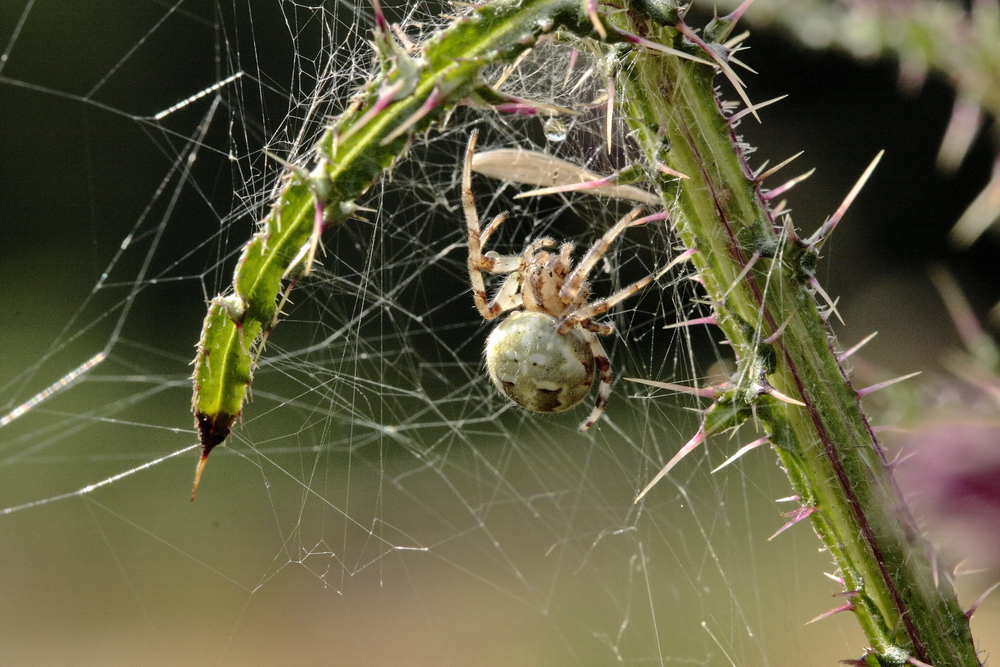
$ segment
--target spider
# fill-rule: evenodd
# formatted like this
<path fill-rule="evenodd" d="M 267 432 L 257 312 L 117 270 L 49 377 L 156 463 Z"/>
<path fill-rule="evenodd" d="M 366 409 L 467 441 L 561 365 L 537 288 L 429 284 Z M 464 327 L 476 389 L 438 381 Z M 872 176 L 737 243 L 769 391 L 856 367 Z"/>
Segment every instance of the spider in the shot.
<path fill-rule="evenodd" d="M 469 273 L 476 307 L 486 320 L 492 320 L 504 313 L 510 313 L 488 336 L 485 352 L 487 369 L 492 383 L 509 399 L 530 411 L 546 413 L 569 410 L 579 404 L 590 392 L 596 368 L 600 375 L 598 393 L 591 413 L 579 428 L 580 432 L 589 429 L 603 413 L 611 392 L 612 372 L 607 354 L 597 336 L 610 336 L 615 328 L 609 323 L 595 322 L 594 318 L 636 293 L 655 279 L 658 274 L 652 274 L 607 297 L 588 302 L 591 288 L 586 278 L 619 235 L 634 222 L 641 208 L 634 209 L 591 246 L 574 269 L 571 257 L 575 247 L 573 243 L 563 243 L 557 252 L 546 250 L 557 245 L 553 238 L 541 237 L 530 241 L 521 255 L 501 255 L 492 251 L 483 253 L 482 248 L 506 217 L 506 213 L 498 214 L 482 231 L 471 187 L 471 164 L 478 133 L 474 131 L 468 142 L 462 178 L 462 201 L 469 237 Z M 483 272 L 508 275 L 492 300 L 488 300 L 483 276 Z"/>

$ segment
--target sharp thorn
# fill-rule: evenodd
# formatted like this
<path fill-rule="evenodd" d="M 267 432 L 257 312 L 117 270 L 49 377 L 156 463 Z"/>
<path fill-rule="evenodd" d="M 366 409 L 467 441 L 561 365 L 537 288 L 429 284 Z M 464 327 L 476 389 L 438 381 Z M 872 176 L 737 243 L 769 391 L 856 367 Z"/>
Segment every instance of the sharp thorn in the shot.
<path fill-rule="evenodd" d="M 520 183 L 545 187 L 516 195 L 514 199 L 526 197 L 588 190 L 595 195 L 624 199 L 656 207 L 663 206 L 659 196 L 634 186 L 615 184 L 615 175 L 603 177 L 575 164 L 539 152 L 516 149 L 499 149 L 474 154 L 472 161 L 472 170 L 488 177 Z"/>
<path fill-rule="evenodd" d="M 657 280 L 674 267 L 689 260 L 698 251 L 692 248 L 681 253 L 656 274 L 655 278 Z M 665 218 L 656 218 L 653 216 L 646 216 L 655 219 L 669 219 L 669 212 L 664 212 Z M 630 226 L 634 226 L 640 223 L 640 221 L 636 221 Z"/>
<path fill-rule="evenodd" d="M 758 72 L 748 65 L 740 60 L 733 57 L 729 56 L 728 61 L 742 67 L 746 70 L 754 74 L 759 74 Z"/>
<path fill-rule="evenodd" d="M 491 108 L 504 113 L 511 113 L 517 115 L 546 115 L 550 116 L 565 115 L 575 116 L 580 115 L 577 111 L 568 108 L 502 93 L 491 89 L 488 94 L 507 100 L 493 104 Z"/>
<path fill-rule="evenodd" d="M 796 315 L 793 313 L 782 323 L 772 335 L 763 340 L 764 343 L 770 345 L 780 339 L 783 334 L 785 329 L 794 317 Z"/>
<path fill-rule="evenodd" d="M 727 22 L 735 24 L 741 17 L 754 0 L 744 0 L 733 12 L 722 18 Z"/>
<path fill-rule="evenodd" d="M 371 0 L 376 26 L 376 33 L 380 32 L 384 34 L 388 29 L 388 23 L 382 10 L 381 5 L 379 0 Z"/>
<path fill-rule="evenodd" d="M 816 506 L 802 507 L 790 512 L 781 514 L 789 520 L 770 537 L 768 539 L 769 542 L 788 529 L 809 516 L 817 510 Z"/>
<path fill-rule="evenodd" d="M 729 64 L 706 43 L 689 27 L 680 20 L 674 27 L 686 37 L 698 46 L 715 61 L 726 77 L 735 88 L 737 93 L 758 122 L 762 122 L 754 106 L 747 95 L 742 81 Z"/>
<path fill-rule="evenodd" d="M 759 183 L 789 164 L 802 155 L 806 151 L 800 151 L 772 168 L 759 175 L 755 176 L 755 181 Z"/>
<path fill-rule="evenodd" d="M 570 95 L 576 94 L 578 90 L 582 88 L 587 81 L 594 75 L 596 71 L 594 67 L 591 67 L 586 70 L 582 76 L 581 75 L 572 89 L 567 92 Z"/>
<path fill-rule="evenodd" d="M 650 222 L 669 220 L 669 212 L 665 210 L 660 212 L 639 218 L 632 221 L 628 226 L 631 227 L 641 226 Z M 681 261 L 681 256 L 671 261 L 667 266 L 670 267 Z"/>
<path fill-rule="evenodd" d="M 954 103 L 951 116 L 939 149 L 937 157 L 937 168 L 946 173 L 950 174 L 958 169 L 983 125 L 983 110 L 979 103 L 971 99 L 959 97 Z"/>
<path fill-rule="evenodd" d="M 756 263 L 760 259 L 761 255 L 758 251 L 754 251 L 751 257 L 741 271 L 731 283 L 719 301 L 723 302 L 730 293 L 749 272 Z"/>
<path fill-rule="evenodd" d="M 973 604 L 965 613 L 967 618 L 971 619 L 973 615 L 978 609 L 988 596 L 1000 586 L 1000 582 L 997 582 L 987 589 Z"/>
<path fill-rule="evenodd" d="M 911 378 L 921 374 L 921 370 L 916 372 L 912 373 L 872 385 L 870 386 L 856 391 L 857 396 L 860 398 L 897 383 Z"/>
<path fill-rule="evenodd" d="M 724 42 L 724 46 L 729 49 L 733 49 L 737 47 L 742 42 L 750 36 L 750 30 L 744 30 L 743 32 L 735 36 L 728 38 L 726 42 Z"/>
<path fill-rule="evenodd" d="M 832 303 L 829 308 L 828 312 L 821 314 L 822 322 L 828 322 L 831 315 L 836 314 L 841 324 L 844 324 L 844 320 L 840 317 L 839 312 L 836 307 L 839 303 L 840 297 L 839 295 Z"/>
<path fill-rule="evenodd" d="M 788 191 L 794 186 L 810 177 L 816 170 L 816 167 L 807 172 L 791 179 L 775 189 L 768 191 L 762 194 L 763 198 L 768 201 L 782 195 Z"/>
<path fill-rule="evenodd" d="M 607 40 L 607 32 L 600 18 L 598 11 L 598 5 L 597 0 L 586 0 L 587 12 L 591 23 L 602 40 Z"/>
<path fill-rule="evenodd" d="M 662 163 L 658 162 L 657 165 L 657 169 L 662 173 L 679 178 L 684 179 L 689 179 L 689 176 L 671 168 L 666 165 Z"/>
<path fill-rule="evenodd" d="M 565 77 L 563 81 L 563 86 L 569 85 L 568 84 L 579 55 L 579 50 L 574 48 L 571 52 L 569 62 L 567 68 Z"/>
<path fill-rule="evenodd" d="M 705 435 L 704 426 L 702 426 L 691 440 L 680 449 L 675 455 L 657 474 L 636 497 L 634 503 L 638 503 L 662 478 L 668 474 L 673 467 L 705 440 Z"/>
<path fill-rule="evenodd" d="M 836 614 L 847 611 L 853 611 L 855 607 L 854 602 L 848 602 L 848 603 L 830 610 L 821 614 L 806 622 L 805 626 L 827 618 Z"/>
<path fill-rule="evenodd" d="M 714 67 L 715 63 L 679 50 L 671 48 L 622 30 L 618 30 L 617 34 L 624 39 L 629 42 L 642 47 L 671 55 L 694 62 L 707 65 Z"/>
<path fill-rule="evenodd" d="M 863 659 L 874 652 L 870 649 L 865 649 L 862 659 L 848 659 L 840 660 L 839 663 L 851 667 L 868 667 L 868 663 Z"/>
<path fill-rule="evenodd" d="M 197 466 L 190 500 L 193 502 L 195 500 L 203 471 L 208 459 L 208 453 L 203 453 L 199 459 Z"/>
<path fill-rule="evenodd" d="M 854 354 L 875 337 L 879 333 L 876 331 L 868 335 L 855 345 L 840 354 L 837 358 L 837 362 L 842 362 Z"/>
<path fill-rule="evenodd" d="M 528 48 L 515 58 L 503 71 L 500 76 L 491 86 L 492 88 L 497 89 L 504 83 L 523 61 L 534 49 L 532 48 Z"/>
<path fill-rule="evenodd" d="M 399 81 L 394 84 L 386 88 L 381 92 L 371 108 L 367 111 L 348 128 L 336 138 L 338 142 L 344 142 L 361 129 L 376 116 L 380 113 L 394 101 L 397 94 L 402 91 L 405 86 L 404 81 Z"/>
<path fill-rule="evenodd" d="M 769 442 L 769 438 L 765 436 L 750 443 L 739 449 L 737 452 L 727 459 L 720 465 L 711 471 L 711 475 L 732 463 L 745 454 L 754 449 Z"/>
<path fill-rule="evenodd" d="M 995 368 L 998 362 L 998 350 L 991 337 L 987 335 L 954 277 L 943 265 L 934 264 L 929 270 L 930 277 L 948 312 L 954 326 L 960 337 L 967 352 L 985 368 Z"/>
<path fill-rule="evenodd" d="M 805 408 L 806 404 L 783 393 L 768 384 L 762 392 L 778 400 L 793 405 L 797 405 Z"/>
<path fill-rule="evenodd" d="M 741 119 L 757 110 L 782 100 L 789 96 L 785 94 L 757 104 L 752 107 L 747 107 L 736 113 L 728 117 L 727 122 L 732 125 Z"/>
<path fill-rule="evenodd" d="M 949 241 L 959 249 L 965 249 L 978 239 L 980 235 L 1000 219 L 1000 156 L 994 163 L 992 176 L 989 182 L 963 213 L 949 233 Z"/>
<path fill-rule="evenodd" d="M 639 378 L 634 378 L 628 377 L 623 379 L 630 381 L 672 391 L 706 398 L 715 399 L 718 395 L 717 389 L 710 387 L 693 387 L 685 385 L 650 380 Z"/>
<path fill-rule="evenodd" d="M 615 89 L 615 78 L 609 75 L 608 82 L 608 93 L 606 123 L 606 147 L 608 155 L 612 154 L 613 131 L 614 107 L 616 94 Z"/>
<path fill-rule="evenodd" d="M 844 322 L 836 308 L 837 301 L 832 299 L 815 278 L 810 278 L 809 283 L 812 288 L 824 299 L 831 311 L 824 319 L 824 321 L 829 319 L 830 314 L 835 314 L 843 326 Z"/>
<path fill-rule="evenodd" d="M 807 245 L 817 248 L 829 237 L 874 171 L 886 151 L 881 150 L 868 166 L 835 212 L 807 241 Z"/>
<path fill-rule="evenodd" d="M 718 321 L 716 317 L 714 316 L 709 316 L 666 325 L 662 328 L 668 329 L 692 326 L 707 324 L 705 325 L 717 325 Z"/>
<path fill-rule="evenodd" d="M 613 177 L 606 177 L 578 183 L 569 183 L 536 189 L 514 195 L 513 199 L 517 199 L 571 192 L 584 192 L 589 191 L 596 196 L 605 196 L 631 200 L 640 203 L 655 206 L 661 204 L 658 196 L 633 186 L 616 185 Z"/>
<path fill-rule="evenodd" d="M 381 140 L 380 145 L 385 146 L 400 136 L 408 132 L 411 127 L 417 123 L 435 108 L 442 101 L 443 97 L 439 88 L 436 85 L 434 89 L 422 106 L 384 138 Z"/>

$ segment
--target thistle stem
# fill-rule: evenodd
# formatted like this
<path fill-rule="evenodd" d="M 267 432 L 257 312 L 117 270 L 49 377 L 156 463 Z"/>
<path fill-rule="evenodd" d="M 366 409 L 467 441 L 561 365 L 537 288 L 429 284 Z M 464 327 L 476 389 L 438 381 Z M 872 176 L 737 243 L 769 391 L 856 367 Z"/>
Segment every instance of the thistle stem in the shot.
<path fill-rule="evenodd" d="M 936 585 L 927 543 L 921 538 L 892 478 L 884 456 L 860 406 L 859 397 L 836 358 L 831 339 L 810 285 L 817 256 L 817 247 L 799 241 L 785 225 L 776 223 L 717 99 L 713 69 L 671 56 L 636 49 L 621 54 L 617 75 L 620 113 L 637 137 L 648 164 L 662 163 L 691 178 L 675 180 L 660 174 L 657 183 L 683 244 L 696 252 L 692 258 L 715 310 L 715 320 L 737 353 L 738 367 L 733 389 L 725 395 L 725 419 L 710 424 L 711 408 L 702 427 L 708 434 L 738 426 L 751 412 L 766 431 L 814 528 L 839 567 L 853 611 L 872 646 L 862 659 L 870 665 L 900 664 L 913 660 L 937 666 L 979 666 L 966 618 L 947 579 Z M 621 13 L 622 28 L 650 40 L 678 46 L 675 29 Z M 801 400 L 804 406 L 781 402 L 768 395 L 768 387 Z"/>

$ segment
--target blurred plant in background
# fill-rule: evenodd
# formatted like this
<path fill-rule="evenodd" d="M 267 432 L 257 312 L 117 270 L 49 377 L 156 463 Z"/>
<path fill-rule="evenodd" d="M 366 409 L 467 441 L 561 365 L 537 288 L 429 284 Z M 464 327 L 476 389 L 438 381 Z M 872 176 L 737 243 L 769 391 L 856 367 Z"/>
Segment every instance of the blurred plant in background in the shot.
<path fill-rule="evenodd" d="M 907 397 L 896 395 L 901 405 L 910 404 L 913 413 L 902 423 L 912 429 L 901 436 L 898 443 L 900 459 L 896 467 L 896 477 L 928 535 L 960 573 L 985 568 L 1000 572 L 1000 385 L 999 350 L 991 337 L 984 331 L 956 282 L 944 268 L 936 266 L 931 271 L 931 276 L 959 332 L 965 349 L 948 351 L 942 361 L 953 377 L 941 378 L 923 385 L 920 391 Z"/>
<path fill-rule="evenodd" d="M 106 108 L 133 110 L 133 104 L 150 115 L 122 115 L 128 130 L 168 127 L 181 148 L 214 147 L 200 152 L 193 184 L 211 185 L 224 195 L 214 209 L 165 215 L 154 229 L 173 232 L 182 241 L 163 254 L 171 265 L 147 276 L 121 262 L 109 284 L 128 287 L 148 299 L 128 320 L 130 338 L 119 338 L 116 330 L 108 344 L 109 362 L 83 380 L 124 392 L 137 414 L 125 414 L 110 398 L 98 397 L 100 412 L 63 407 L 56 400 L 13 425 L 28 432 L 9 444 L 4 464 L 41 464 L 42 475 L 11 475 L 4 482 L 9 495 L 12 487 L 26 498 L 19 507 L 86 509 L 101 522 L 119 514 L 130 521 L 120 535 L 96 540 L 97 529 L 69 513 L 38 519 L 38 509 L 16 513 L 4 526 L 11 536 L 3 540 L 24 564 L 11 555 L 8 572 L 37 572 L 22 577 L 24 604 L 15 593 L 8 633 L 26 623 L 65 631 L 55 619 L 76 614 L 100 595 L 119 595 L 109 604 L 129 616 L 135 600 L 156 615 L 149 625 L 160 635 L 174 631 L 190 640 L 193 627 L 208 655 L 224 646 L 232 657 L 243 649 L 265 665 L 296 659 L 299 651 L 335 651 L 342 664 L 363 662 L 345 656 L 364 655 L 371 664 L 389 664 L 372 656 L 387 655 L 398 645 L 405 664 L 529 664 L 510 658 L 511 651 L 531 654 L 540 664 L 606 664 L 602 649 L 612 649 L 620 661 L 698 661 L 698 664 L 721 664 L 720 648 L 732 664 L 826 664 L 833 658 L 857 656 L 861 637 L 839 636 L 835 648 L 822 648 L 816 637 L 859 631 L 850 615 L 803 628 L 800 626 L 823 608 L 830 583 L 820 574 L 830 555 L 817 555 L 815 539 L 803 525 L 771 543 L 763 539 L 781 524 L 773 498 L 788 496 L 787 481 L 769 482 L 774 458 L 746 457 L 723 474 L 710 475 L 709 470 L 739 446 L 718 437 L 657 488 L 655 496 L 633 507 L 632 494 L 679 446 L 672 437 L 694 431 L 665 400 L 629 394 L 628 383 L 618 384 L 612 407 L 615 419 L 584 440 L 561 432 L 558 423 L 493 411 L 497 404 L 479 367 L 481 349 L 473 349 L 482 323 L 444 322 L 437 314 L 473 312 L 461 249 L 455 158 L 473 125 L 487 126 L 492 146 L 544 146 L 543 151 L 563 155 L 603 173 L 607 152 L 594 138 L 603 134 L 582 127 L 588 123 L 603 128 L 605 106 L 595 94 L 584 112 L 568 124 L 588 137 L 589 144 L 563 132 L 535 141 L 511 115 L 479 113 L 472 121 L 463 108 L 449 118 L 444 133 L 417 134 L 413 153 L 371 199 L 382 212 L 366 214 L 324 237 L 324 267 L 294 289 L 298 308 L 270 344 L 255 388 L 256 399 L 227 451 L 240 469 L 221 470 L 212 479 L 212 491 L 193 508 L 182 500 L 191 465 L 160 466 L 155 476 L 136 475 L 92 493 L 94 482 L 120 470 L 104 432 L 95 437 L 93 424 L 124 437 L 121 457 L 140 457 L 143 461 L 166 452 L 164 431 L 150 439 L 148 428 L 162 419 L 150 416 L 151 403 L 163 411 L 162 422 L 176 438 L 173 457 L 193 440 L 183 415 L 188 396 L 139 404 L 150 381 L 155 391 L 185 386 L 193 318 L 203 312 L 203 303 L 227 283 L 246 230 L 259 219 L 279 172 L 285 183 L 300 180 L 303 218 L 311 230 L 314 175 L 267 156 L 303 157 L 315 138 L 299 126 L 315 128 L 368 76 L 367 48 L 343 48 L 343 29 L 360 42 L 371 37 L 369 0 L 308 8 L 303 2 L 253 3 L 254 25 L 269 25 L 267 40 L 215 7 L 216 52 L 233 59 L 214 75 L 196 65 L 173 68 L 206 78 L 179 83 L 177 90 L 166 88 L 167 74 L 142 75 L 166 100 L 132 91 L 122 101 L 95 87 L 68 108 L 85 114 L 89 135 L 57 140 L 33 129 L 5 143 L 9 147 L 32 146 L 23 138 L 44 135 L 60 146 L 58 159 L 49 157 L 42 174 L 7 192 L 7 200 L 37 183 L 39 201 L 73 205 L 58 215 L 39 214 L 33 233 L 15 241 L 48 241 L 44 257 L 20 267 L 10 279 L 31 276 L 30 288 L 11 288 L 11 293 L 35 295 L 13 308 L 15 324 L 32 318 L 35 301 L 48 310 L 68 301 L 76 309 L 83 296 L 69 296 L 63 284 L 53 297 L 37 296 L 39 283 L 61 272 L 36 270 L 40 266 L 59 266 L 65 272 L 87 240 L 74 244 L 71 233 L 86 226 L 77 206 L 90 195 L 73 193 L 75 184 L 97 188 L 115 175 L 160 177 L 162 147 L 152 167 L 123 170 L 121 164 L 133 164 L 106 147 L 143 145 L 145 138 L 124 142 L 119 131 L 107 146 L 94 141 Z M 997 29 L 995 1 L 967 7 L 952 3 L 752 2 L 737 31 L 754 27 L 753 52 L 736 55 L 758 69 L 749 94 L 754 101 L 789 92 L 789 67 L 763 66 L 755 58 L 765 56 L 773 33 L 755 26 L 785 26 L 800 42 L 826 55 L 842 49 L 868 62 L 881 55 L 900 61 L 900 85 L 911 92 L 929 79 L 926 90 L 940 93 L 939 72 L 959 90 L 950 130 L 942 114 L 930 132 L 918 129 L 902 104 L 893 107 L 890 129 L 914 144 L 919 138 L 944 136 L 939 164 L 953 170 L 996 112 Z M 921 531 L 943 547 L 949 559 L 934 566 L 948 588 L 950 561 L 969 558 L 960 570 L 988 566 L 996 552 L 998 411 L 996 346 L 975 324 L 975 317 L 953 317 L 966 339 L 966 352 L 949 354 L 943 362 L 956 378 L 926 375 L 865 398 L 866 408 L 882 411 L 880 424 L 897 424 L 910 430 L 898 438 L 906 449 L 891 467 L 919 515 Z M 798 218 L 819 223 L 835 207 L 823 198 L 842 195 L 846 188 L 817 184 L 818 179 L 859 170 L 845 155 L 849 150 L 816 157 L 815 147 L 826 141 L 848 148 L 867 159 L 879 148 L 888 148 L 885 160 L 836 241 L 824 247 L 822 283 L 836 283 L 836 270 L 850 272 L 856 285 L 874 284 L 882 277 L 906 280 L 900 249 L 915 239 L 939 236 L 938 252 L 944 254 L 943 229 L 937 234 L 925 198 L 931 192 L 939 201 L 966 202 L 973 199 L 925 186 L 913 176 L 918 160 L 900 159 L 899 146 L 871 145 L 889 134 L 885 118 L 867 111 L 863 129 L 838 113 L 801 113 L 797 90 L 787 102 L 767 108 L 764 126 L 746 119 L 738 129 L 769 158 L 809 148 L 808 159 L 821 168 L 793 201 Z M 614 351 L 616 367 L 647 378 L 705 381 L 694 361 L 693 333 L 674 339 L 665 355 L 656 333 L 676 321 L 668 295 L 665 306 L 633 306 L 615 316 L 622 335 Z M 939 356 L 942 332 L 929 326 L 936 305 L 914 298 L 916 325 L 909 328 L 933 337 L 933 351 L 919 354 L 891 309 L 907 299 L 877 299 L 878 324 L 891 351 L 878 362 L 884 367 L 926 366 Z M 268 114 L 240 96 L 265 92 L 260 80 L 282 82 L 254 63 L 269 39 L 282 31 L 282 17 L 257 14 L 264 5 L 289 11 L 290 41 L 299 60 L 286 69 L 294 71 L 295 85 L 277 89 L 279 109 Z M 137 224 L 138 234 L 110 227 L 108 220 L 129 219 L 121 200 L 127 193 L 138 193 L 137 211 L 155 201 L 153 184 L 116 182 L 115 196 L 91 195 L 105 207 L 92 213 L 89 233 L 101 242 L 144 253 L 142 244 L 121 241 L 151 237 Z M 456 10 L 406 2 L 386 10 L 403 14 L 405 32 L 393 27 L 398 65 L 418 56 L 416 48 L 441 21 L 437 14 Z M 496 188 L 484 210 L 512 209 L 511 235 L 550 233 L 562 239 L 568 228 L 538 203 L 522 209 Z M 892 77 L 867 77 L 858 67 L 847 84 L 827 73 L 814 75 L 816 89 L 843 96 L 847 106 L 872 103 L 865 92 L 892 96 Z M 557 92 L 576 84 L 551 59 L 529 57 L 510 69 L 525 72 L 513 94 L 531 97 L 549 88 L 537 79 L 549 71 Z M 145 534 L 161 539 L 163 551 L 201 559 L 217 569 L 201 579 L 171 562 L 152 568 L 144 553 L 134 550 Z M 209 102 L 231 109 L 230 128 L 205 141 L 201 128 L 215 128 L 209 117 L 190 130 L 182 123 Z M 604 206 L 567 198 L 553 203 L 579 215 L 594 229 L 578 225 L 566 234 L 570 239 L 602 228 Z M 606 267 L 613 281 L 620 261 L 638 263 L 652 249 L 667 255 L 670 243 L 658 237 L 640 239 Z M 116 563 L 98 567 L 110 558 L 73 552 L 73 566 L 44 564 L 43 556 L 57 559 L 85 541 L 108 546 Z M 997 173 L 964 218 L 977 220 L 977 228 L 988 226 L 995 200 Z M 155 40 L 127 37 L 125 48 L 97 68 L 96 81 L 118 81 L 115 61 L 134 46 L 139 54 Z M 691 298 L 691 289 L 671 298 L 676 311 L 694 318 L 708 313 L 707 300 Z M 850 245 L 849 235 L 880 232 L 889 243 L 870 243 L 872 260 L 868 265 Z M 859 291 L 834 284 L 833 295 L 843 294 L 839 307 L 849 326 L 872 326 L 847 311 Z M 876 384 L 892 375 L 868 378 L 873 367 L 853 354 L 853 387 Z M 83 503 L 52 503 L 66 492 L 54 473 L 64 471 L 82 490 Z M 303 25 L 330 25 L 330 44 L 314 49 L 300 31 Z M 176 65 L 181 54 L 205 58 L 186 40 L 184 50 L 169 41 L 170 55 L 150 58 L 153 62 Z M 254 523 L 239 554 L 233 550 L 229 528 L 238 521 Z M 110 636 L 137 636 L 133 618 L 112 622 L 101 615 Z M 91 630 L 85 642 L 70 642 L 75 663 L 88 649 L 109 664 L 107 647 L 91 648 Z M 67 425 L 57 424 L 66 447 L 60 451 L 43 430 L 62 409 Z M 294 647 L 284 646 L 280 661 L 258 650 L 266 642 L 282 646 L 282 637 L 301 637 Z M 782 134 L 794 148 L 788 153 L 753 136 L 755 132 Z M 216 254 L 188 265 L 173 263 L 198 244 Z M 883 199 L 896 193 L 922 202 L 916 215 Z M 30 39 L 17 40 L 12 64 L 46 62 L 27 56 Z M 158 366 L 141 362 L 137 349 L 165 357 L 165 376 L 154 373 Z M 447 167 L 433 169 L 420 150 L 431 146 L 443 153 Z M 59 177 L 60 197 L 51 197 L 52 172 L 64 163 L 76 171 Z M 858 590 L 838 586 L 840 611 L 851 607 Z M 8 66 L 4 74 L 33 84 L 46 79 Z M 460 644 L 474 634 L 475 659 L 457 659 Z M 146 315 L 170 312 L 173 326 L 148 326 Z M 30 89 L 2 79 L 8 103 Z M 606 63 L 619 63 L 630 47 L 608 45 Z M 887 187 L 886 175 L 902 161 L 911 171 Z M 232 580 L 246 583 L 235 599 L 217 593 Z M 394 190 L 411 193 L 420 204 L 395 205 Z M 143 585 L 162 580 L 166 594 L 133 588 L 133 580 Z M 889 232 L 894 214 L 913 224 L 905 232 Z M 186 153 L 169 151 L 168 167 L 188 164 Z M 104 297 L 105 279 L 89 274 L 77 286 L 100 280 L 93 291 Z M 26 4 L 29 25 L 52 23 Z M 59 368 L 52 378 L 34 375 L 42 387 L 87 356 Z M 850 345 L 872 330 L 837 332 Z M 109 262 L 91 248 L 91 274 Z M 557 638 L 533 645 L 529 634 L 550 631 Z M 574 29 L 589 35 L 593 16 L 574 22 Z M 985 174 L 980 160 L 967 160 L 962 170 Z M 119 570 L 134 577 L 126 589 L 113 580 Z M 26 102 L 18 117 L 35 116 L 35 97 Z M 91 460 L 111 460 L 109 472 L 95 472 Z M 88 151 L 86 163 L 67 159 L 73 149 Z M 583 54 L 561 53 L 582 72 Z M 252 613 L 259 614 L 264 631 L 249 631 Z M 769 626 L 786 624 L 791 640 L 779 637 Z M 49 83 L 58 92 L 75 91 L 75 83 Z M 71 72 L 74 81 L 88 78 L 61 62 L 58 71 Z M 447 563 L 436 573 L 420 570 L 427 562 Z M 879 202 L 878 215 L 863 216 L 873 197 Z M 436 653 L 424 645 L 433 636 L 445 648 Z M 732 347 L 714 347 L 711 352 L 728 360 Z M 49 340 L 32 321 L 31 340 Z M 67 258 L 52 260 L 52 250 L 72 248 Z M 193 99 L 191 106 L 176 112 L 175 99 Z M 394 579 L 396 565 L 404 569 L 407 586 Z M 953 549 L 979 544 L 978 556 Z M 197 15 L 199 27 L 214 25 L 210 16 Z M 495 588 L 495 597 L 482 594 L 478 582 Z M 182 299 L 167 290 L 193 286 Z M 975 581 L 974 598 L 992 582 Z M 383 104 L 402 92 L 389 85 Z M 71 530 L 49 519 L 69 516 Z M 625 425 L 641 433 L 618 433 L 612 426 Z M 88 578 L 80 563 L 103 571 Z M 805 502 L 788 523 L 807 516 Z M 996 623 L 974 633 L 982 642 Z M 923 175 L 930 170 L 932 149 L 926 151 Z M 26 385 L 15 395 L 21 400 L 35 390 Z M 383 604 L 366 626 L 366 610 Z M 150 479 L 163 484 L 162 496 L 150 488 Z M 300 577 L 307 585 L 293 587 L 286 577 Z M 218 174 L 229 174 L 235 183 L 218 183 Z M 426 501 L 428 518 L 413 514 Z M 513 621 L 524 626 L 517 630 L 495 621 Z M 992 609 L 983 609 L 975 620 L 983 623 Z M 251 137 L 241 136 L 243 123 L 252 126 Z M 547 38 L 535 55 L 555 46 Z M 702 10 L 713 11 L 716 3 L 701 1 Z M 550 582 L 532 571 L 554 572 Z M 90 329 L 88 316 L 71 315 Z M 406 539 L 385 530 L 406 529 Z M 723 96 L 734 96 L 720 77 Z M 615 580 L 614 572 L 627 574 L 628 582 Z M 769 82 L 782 88 L 764 95 Z M 954 222 L 958 211 L 938 217 Z M 566 150 L 576 139 L 580 154 Z M 188 195 L 188 185 L 178 185 L 177 193 Z M 284 605 L 273 603 L 273 596 L 288 598 Z M 42 354 L 15 351 L 7 357 Z M 956 612 L 962 622 L 968 601 Z M 399 239 L 398 256 L 388 241 Z M 876 355 L 877 340 L 864 353 Z M 92 165 L 106 158 L 107 170 Z M 58 336 L 75 336 L 72 326 Z M 595 455 L 608 465 L 595 468 Z M 437 420 L 448 423 L 443 436 Z M 853 224 L 860 217 L 874 224 Z M 489 638 L 480 627 L 494 628 Z M 240 33 L 245 41 L 227 41 Z"/>
<path fill-rule="evenodd" d="M 812 50 L 839 49 L 862 61 L 882 57 L 895 58 L 899 64 L 899 86 L 905 90 L 917 90 L 932 73 L 945 77 L 956 91 L 951 120 L 943 136 L 938 157 L 938 168 L 947 173 L 954 173 L 983 127 L 990 125 L 996 159 L 990 181 L 956 224 L 951 239 L 959 247 L 967 247 L 1000 218 L 1000 125 L 995 120 L 1000 117 L 1000 4 L 995 0 L 973 0 L 967 9 L 966 3 L 935 0 L 756 0 L 745 14 L 750 25 L 780 28 Z M 700 2 L 705 5 L 734 6 L 740 3 L 725 0 L 717 3 Z"/>

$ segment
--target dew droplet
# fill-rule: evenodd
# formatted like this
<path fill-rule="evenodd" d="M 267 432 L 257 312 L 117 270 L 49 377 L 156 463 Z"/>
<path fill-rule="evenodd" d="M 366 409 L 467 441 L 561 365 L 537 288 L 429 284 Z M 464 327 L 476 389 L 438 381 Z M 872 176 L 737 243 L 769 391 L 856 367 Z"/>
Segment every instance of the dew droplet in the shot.
<path fill-rule="evenodd" d="M 550 117 L 545 122 L 543 127 L 545 135 L 549 141 L 556 142 L 560 142 L 566 139 L 567 133 L 567 128 L 565 123 L 562 119 L 555 117 Z"/>

